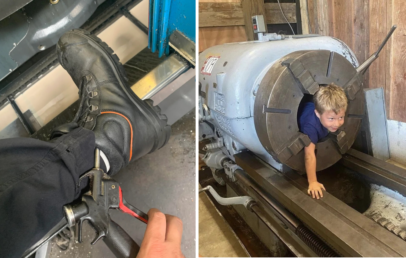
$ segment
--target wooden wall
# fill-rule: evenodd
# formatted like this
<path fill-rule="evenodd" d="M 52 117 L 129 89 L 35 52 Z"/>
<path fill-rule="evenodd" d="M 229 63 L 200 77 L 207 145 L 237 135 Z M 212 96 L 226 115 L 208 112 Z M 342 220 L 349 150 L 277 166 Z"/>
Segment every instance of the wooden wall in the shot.
<path fill-rule="evenodd" d="M 394 24 L 398 27 L 390 40 L 382 51 L 379 57 L 370 68 L 365 77 L 365 86 L 372 88 L 383 87 L 385 91 L 385 98 L 387 110 L 387 115 L 389 119 L 406 122 L 406 7 L 406 1 L 399 0 L 308 0 L 310 25 L 311 31 L 319 34 L 333 36 L 345 42 L 355 53 L 360 63 L 366 60 L 371 54 L 375 52 L 390 29 Z"/>
<path fill-rule="evenodd" d="M 282 24 L 286 22 L 280 11 L 279 5 L 275 3 L 264 3 L 264 0 L 199 0 L 199 53 L 212 46 L 226 43 L 241 42 L 254 39 L 254 35 L 251 22 L 251 16 L 260 14 L 264 15 L 265 22 L 268 24 Z M 292 23 L 296 23 L 296 3 L 280 3 L 288 20 Z"/>
<path fill-rule="evenodd" d="M 375 88 L 384 87 L 388 119 L 406 122 L 406 0 L 307 0 L 310 24 L 310 33 L 333 36 L 345 42 L 354 52 L 360 63 L 364 62 L 378 47 L 393 25 L 398 27 L 376 61 L 371 66 L 365 76 L 365 87 Z M 199 0 L 200 3 L 205 3 L 204 7 L 199 4 L 199 19 L 201 24 L 206 24 L 199 28 L 199 53 L 211 46 L 225 43 L 247 41 L 247 36 L 242 21 L 241 8 L 241 2 L 246 0 Z M 224 8 L 223 12 L 213 12 L 213 9 L 221 9 L 222 4 L 232 3 L 235 10 L 227 13 L 230 7 Z M 279 12 L 267 13 L 266 19 L 272 20 Z M 210 22 L 217 19 L 219 21 L 217 25 Z M 224 26 L 225 22 L 230 24 L 232 26 Z M 248 0 L 256 3 L 259 0 Z M 221 5 L 215 6 L 218 2 Z"/>
<path fill-rule="evenodd" d="M 211 11 L 210 7 L 202 8 L 202 5 L 199 5 L 199 53 L 210 47 L 226 43 L 239 42 L 247 41 L 245 30 L 244 23 L 241 24 L 241 20 L 243 20 L 242 14 L 235 17 L 233 12 L 231 12 L 227 15 L 228 20 L 233 20 L 236 25 L 232 26 L 224 26 L 224 24 L 221 24 L 222 20 L 212 18 L 212 14 L 206 15 Z M 218 6 L 212 6 L 211 8 L 221 8 L 222 3 L 226 4 L 229 3 L 236 4 L 240 5 L 241 0 L 199 0 L 199 3 L 218 3 Z M 201 27 L 202 19 L 209 20 L 215 20 L 219 22 L 218 26 L 205 27 Z M 223 16 L 224 19 L 224 13 Z"/>

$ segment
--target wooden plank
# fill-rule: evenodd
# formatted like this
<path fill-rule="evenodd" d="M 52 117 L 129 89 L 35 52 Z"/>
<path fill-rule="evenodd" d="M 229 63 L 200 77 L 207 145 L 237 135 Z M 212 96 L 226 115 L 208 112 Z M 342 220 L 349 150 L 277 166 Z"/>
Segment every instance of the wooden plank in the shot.
<path fill-rule="evenodd" d="M 334 16 L 333 26 L 334 30 L 334 37 L 338 38 L 348 45 L 352 50 L 353 48 L 353 22 L 352 1 L 346 1 L 334 0 L 333 4 Z"/>
<path fill-rule="evenodd" d="M 394 91 L 392 89 L 394 84 L 392 82 L 393 60 L 393 54 L 392 50 L 393 46 L 393 41 L 394 37 L 392 36 L 390 40 L 387 43 L 384 50 L 386 55 L 386 61 L 385 65 L 386 71 L 385 80 L 385 86 L 386 84 L 384 95 L 385 93 L 385 102 L 387 113 L 388 118 L 392 116 L 392 113 L 395 107 L 391 107 L 392 104 L 397 102 L 393 102 L 393 98 L 391 96 Z M 387 2 L 386 17 L 387 15 L 386 24 L 386 28 L 387 32 L 385 34 L 389 32 L 389 31 L 392 26 L 393 15 L 394 15 L 393 11 L 394 1 L 392 0 L 388 0 Z M 403 95 L 403 100 L 406 95 Z"/>
<path fill-rule="evenodd" d="M 284 24 L 287 22 L 286 21 L 281 12 L 279 5 L 276 3 L 265 3 L 266 19 L 267 24 Z M 294 3 L 281 3 L 281 7 L 289 22 L 290 23 L 296 23 L 296 4 Z"/>
<path fill-rule="evenodd" d="M 353 17 L 354 23 L 353 28 L 354 32 L 353 45 L 353 50 L 360 64 L 364 62 L 370 55 L 369 50 L 369 0 L 360 0 L 358 1 L 353 1 Z M 368 82 L 369 72 L 368 70 L 364 77 L 364 88 L 368 88 Z"/>
<path fill-rule="evenodd" d="M 199 27 L 229 26 L 244 25 L 244 19 L 242 9 L 240 3 L 226 2 L 199 2 Z"/>
<path fill-rule="evenodd" d="M 370 31 L 369 46 L 369 52 L 374 53 L 378 48 L 387 33 L 386 26 L 386 10 L 387 0 L 376 0 L 369 2 Z M 372 88 L 382 87 L 386 93 L 388 89 L 386 87 L 386 52 L 384 49 L 380 54 L 379 58 L 370 66 L 369 71 L 369 87 Z M 390 112 L 390 110 L 386 110 Z"/>
<path fill-rule="evenodd" d="M 248 40 L 251 41 L 255 39 L 253 29 L 252 20 L 252 16 L 257 15 L 262 15 L 264 16 L 264 20 L 268 20 L 266 18 L 266 13 L 264 4 L 264 0 L 242 0 L 241 4 L 244 17 L 244 23 L 246 35 Z"/>
<path fill-rule="evenodd" d="M 406 83 L 406 18 L 405 14 L 406 10 L 406 2 L 401 0 L 392 0 L 392 11 L 393 17 L 392 23 L 397 25 L 398 27 L 393 35 L 392 48 L 392 73 L 390 95 L 390 114 L 389 118 L 397 121 L 406 122 Z"/>
<path fill-rule="evenodd" d="M 317 20 L 317 6 L 315 5 L 315 1 L 317 0 L 309 0 L 307 1 L 309 13 L 310 26 L 309 30 L 310 28 L 311 33 L 317 34 L 318 33 L 316 27 L 317 23 L 316 18 Z"/>
<path fill-rule="evenodd" d="M 334 31 L 331 27 L 331 26 L 333 22 L 333 16 L 334 18 L 332 11 L 333 8 L 331 3 L 329 3 L 329 0 L 316 0 L 315 7 L 317 11 L 316 14 L 317 14 L 316 21 L 316 28 L 317 34 L 329 36 L 334 36 Z"/>
<path fill-rule="evenodd" d="M 301 18 L 302 30 L 302 34 L 309 34 L 309 15 L 307 9 L 308 9 L 307 0 L 300 0 L 300 10 Z"/>
<path fill-rule="evenodd" d="M 242 9 L 241 3 L 233 2 L 199 2 L 199 27 L 209 27 L 232 26 L 245 25 L 244 17 Z M 265 19 L 267 24 L 282 24 L 286 23 L 284 18 L 277 3 L 264 3 L 265 9 Z M 289 22 L 296 23 L 296 11 L 294 3 L 283 3 L 281 5 L 284 12 L 287 17 Z M 251 25 L 251 18 L 250 23 Z"/>
<path fill-rule="evenodd" d="M 229 26 L 225 27 L 217 27 L 199 28 L 199 53 L 210 47 L 217 45 L 228 43 L 239 42 L 243 42 L 247 41 L 245 30 L 244 26 Z"/>

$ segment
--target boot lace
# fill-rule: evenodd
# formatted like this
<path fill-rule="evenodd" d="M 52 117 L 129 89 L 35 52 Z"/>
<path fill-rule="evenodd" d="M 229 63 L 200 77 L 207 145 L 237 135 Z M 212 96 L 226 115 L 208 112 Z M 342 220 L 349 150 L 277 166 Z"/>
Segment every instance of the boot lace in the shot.
<path fill-rule="evenodd" d="M 98 91 L 92 91 L 89 86 L 88 84 L 89 80 L 84 76 L 81 81 L 79 88 L 80 104 L 77 112 L 72 122 L 75 122 L 79 124 L 77 125 L 83 126 L 84 124 L 93 120 L 93 117 L 90 117 L 89 114 L 90 112 L 98 110 L 98 106 L 90 104 L 90 100 L 98 95 Z"/>

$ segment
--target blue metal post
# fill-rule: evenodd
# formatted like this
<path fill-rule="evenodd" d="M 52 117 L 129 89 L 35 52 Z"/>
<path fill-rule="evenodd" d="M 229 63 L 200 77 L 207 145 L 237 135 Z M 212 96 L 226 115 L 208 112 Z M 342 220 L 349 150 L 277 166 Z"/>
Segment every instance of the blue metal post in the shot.
<path fill-rule="evenodd" d="M 161 14 L 161 20 L 159 44 L 159 56 L 160 58 L 164 54 L 164 50 L 166 47 L 168 43 L 168 25 L 170 12 L 171 6 L 171 0 L 163 0 L 163 6 Z"/>
<path fill-rule="evenodd" d="M 151 0 L 153 1 L 152 20 L 152 28 L 150 30 L 152 37 L 151 50 L 154 54 L 155 53 L 157 44 L 157 41 L 159 32 L 158 21 L 159 23 L 160 6 L 161 8 L 160 0 Z"/>
<path fill-rule="evenodd" d="M 159 57 L 163 57 L 163 54 L 169 55 L 169 37 L 176 29 L 194 42 L 196 33 L 195 28 L 195 20 L 196 2 L 193 0 L 150 0 L 149 12 L 149 27 L 148 46 L 154 54 L 157 49 L 159 50 Z"/>
<path fill-rule="evenodd" d="M 153 5 L 154 1 L 152 0 L 149 1 L 149 5 L 148 22 L 148 26 L 149 30 L 148 33 L 148 48 L 151 49 L 152 39 L 152 25 L 153 9 Z"/>

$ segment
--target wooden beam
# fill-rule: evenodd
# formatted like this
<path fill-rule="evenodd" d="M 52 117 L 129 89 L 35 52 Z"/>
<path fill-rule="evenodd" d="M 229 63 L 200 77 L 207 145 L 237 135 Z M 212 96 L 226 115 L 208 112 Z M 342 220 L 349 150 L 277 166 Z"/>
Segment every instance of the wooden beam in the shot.
<path fill-rule="evenodd" d="M 199 27 L 208 27 L 229 26 L 244 25 L 244 19 L 241 4 L 237 2 L 199 2 Z"/>
<path fill-rule="evenodd" d="M 317 0 L 309 0 L 307 1 L 308 7 L 309 13 L 308 13 L 310 21 L 310 29 L 312 33 L 316 34 L 318 33 L 317 26 L 317 8 L 315 5 L 315 1 Z"/>
<path fill-rule="evenodd" d="M 276 3 L 265 3 L 266 4 L 264 4 L 267 17 L 266 15 L 266 20 L 267 24 L 284 24 L 287 22 L 286 21 L 281 12 L 278 4 Z M 281 7 L 289 22 L 290 23 L 296 23 L 296 4 L 294 3 L 281 3 Z"/>
<path fill-rule="evenodd" d="M 388 54 L 392 56 L 391 61 L 391 70 L 390 85 L 387 85 L 387 89 L 385 93 L 390 98 L 389 109 L 389 119 L 395 120 L 406 123 L 406 114 L 405 110 L 406 104 L 406 33 L 405 29 L 406 27 L 406 18 L 405 14 L 406 8 L 405 2 L 400 0 L 393 0 L 388 2 L 388 10 L 387 15 L 391 15 L 391 20 L 388 19 L 387 32 L 392 25 L 396 24 L 398 27 L 392 36 L 390 41 L 392 47 L 391 51 L 387 48 Z M 387 75 L 388 78 L 390 75 Z"/>
<path fill-rule="evenodd" d="M 316 9 L 317 7 L 317 16 L 316 33 L 319 34 L 329 36 L 334 36 L 334 29 L 332 28 L 333 20 L 333 16 L 332 5 L 331 0 L 316 0 L 315 7 Z"/>
<path fill-rule="evenodd" d="M 302 30 L 302 34 L 309 34 L 309 15 L 308 11 L 307 0 L 300 0 L 300 12 L 301 18 Z"/>
<path fill-rule="evenodd" d="M 354 30 L 353 37 L 353 50 L 360 64 L 364 62 L 369 58 L 372 53 L 369 52 L 369 0 L 361 0 L 352 2 L 353 6 L 353 15 L 351 18 L 353 21 L 353 32 Z M 368 88 L 369 76 L 369 71 L 368 69 L 364 76 L 364 88 Z"/>
<path fill-rule="evenodd" d="M 341 40 L 348 45 L 350 49 L 354 50 L 354 46 L 353 42 L 354 36 L 353 26 L 354 22 L 358 17 L 354 16 L 353 10 L 352 9 L 353 5 L 353 1 L 333 0 L 334 19 L 330 18 L 333 24 L 333 28 L 334 30 L 333 34 L 330 33 L 326 35 L 333 35 L 337 38 Z M 361 1 L 357 1 L 358 4 Z M 357 33 L 361 33 L 358 30 Z"/>
<path fill-rule="evenodd" d="M 237 2 L 199 2 L 199 27 L 209 27 L 232 26 L 245 25 L 244 16 L 241 4 Z M 280 11 L 278 4 L 272 3 L 265 3 L 266 23 L 269 24 L 282 24 L 286 23 L 284 18 Z M 287 17 L 289 22 L 296 23 L 296 11 L 294 3 L 282 3 L 281 5 L 285 14 Z M 250 23 L 251 25 L 251 18 Z"/>

